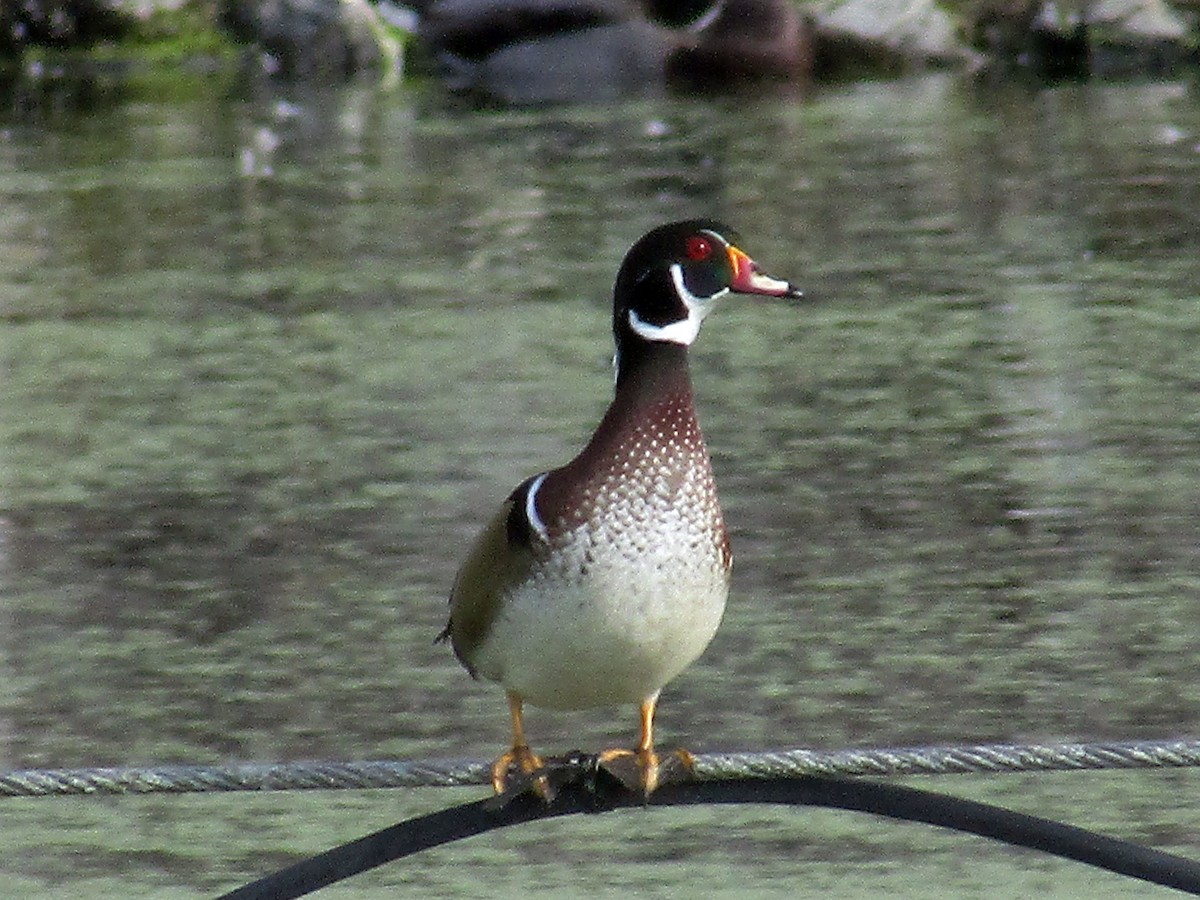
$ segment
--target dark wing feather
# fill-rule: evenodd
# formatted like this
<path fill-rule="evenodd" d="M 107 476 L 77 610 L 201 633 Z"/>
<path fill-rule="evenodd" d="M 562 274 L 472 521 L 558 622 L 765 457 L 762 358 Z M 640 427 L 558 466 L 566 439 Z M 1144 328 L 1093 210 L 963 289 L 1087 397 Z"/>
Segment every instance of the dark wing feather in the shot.
<path fill-rule="evenodd" d="M 503 595 L 527 577 L 534 562 L 534 549 L 543 541 L 526 517 L 527 496 L 537 476 L 522 482 L 506 500 L 496 515 L 480 534 L 459 571 L 450 598 L 450 620 L 438 638 L 439 642 L 449 639 L 457 657 L 472 675 L 476 675 L 473 659 L 475 652 L 485 639 L 498 613 Z"/>

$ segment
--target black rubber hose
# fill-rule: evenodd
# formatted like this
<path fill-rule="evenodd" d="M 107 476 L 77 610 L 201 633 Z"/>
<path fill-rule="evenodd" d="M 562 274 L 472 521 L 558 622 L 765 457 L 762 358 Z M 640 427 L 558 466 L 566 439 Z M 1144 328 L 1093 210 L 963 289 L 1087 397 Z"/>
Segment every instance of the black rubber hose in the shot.
<path fill-rule="evenodd" d="M 530 793 L 478 801 L 407 820 L 303 861 L 225 894 L 219 900 L 288 900 L 375 867 L 430 848 L 496 829 L 536 820 L 587 812 L 602 812 L 623 807 L 722 804 L 804 805 L 861 811 L 900 820 L 915 821 L 966 832 L 1077 861 L 1130 877 L 1200 895 L 1200 863 L 1058 822 L 944 794 L 860 779 L 814 776 L 681 782 L 663 786 L 647 801 L 620 786 L 605 773 L 581 769 L 557 786 L 556 797 L 548 803 Z"/>

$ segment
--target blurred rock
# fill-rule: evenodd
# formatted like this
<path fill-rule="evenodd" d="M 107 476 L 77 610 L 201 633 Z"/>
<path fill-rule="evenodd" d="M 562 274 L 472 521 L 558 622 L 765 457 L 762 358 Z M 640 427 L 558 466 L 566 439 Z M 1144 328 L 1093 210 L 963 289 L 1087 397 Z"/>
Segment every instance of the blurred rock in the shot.
<path fill-rule="evenodd" d="M 585 89 L 594 72 L 598 96 L 613 96 L 640 79 L 717 87 L 763 76 L 780 81 L 907 71 L 929 65 L 984 66 L 997 73 L 1016 68 L 1045 77 L 1082 77 L 1092 74 L 1159 74 L 1200 60 L 1200 0 L 807 0 L 369 0 L 0 0 L 0 58 L 16 58 L 31 48 L 67 50 L 122 40 L 144 43 L 176 39 L 184 54 L 197 42 L 219 41 L 218 29 L 260 52 L 257 58 L 266 71 L 296 78 L 342 77 L 372 68 L 394 77 L 401 65 L 396 30 L 420 33 L 455 82 L 498 79 L 521 94 L 537 94 L 517 82 L 536 77 L 545 85 L 558 76 Z M 178 41 L 179 28 L 191 33 Z"/>
<path fill-rule="evenodd" d="M 305 78 L 348 75 L 383 65 L 395 67 L 400 51 L 383 33 L 374 8 L 362 0 L 221 0 L 220 23 L 237 41 L 262 48 L 267 71 L 288 77 Z"/>
<path fill-rule="evenodd" d="M 791 0 L 723 0 L 667 4 L 659 0 L 638 3 L 631 0 L 439 0 L 425 8 L 419 35 L 435 60 L 437 72 L 453 90 L 516 103 L 609 99 L 660 93 L 668 88 L 709 92 L 768 82 L 778 89 L 807 85 L 812 73 L 811 27 Z"/>
<path fill-rule="evenodd" d="M 962 44 L 951 16 L 931 0 L 821 0 L 811 5 L 816 29 L 818 75 L 852 74 L 862 71 L 894 71 L 933 65 L 956 65 L 974 62 L 975 55 Z"/>
<path fill-rule="evenodd" d="M 14 56 L 33 46 L 61 48 L 89 46 L 98 41 L 119 38 L 127 29 L 127 15 L 120 0 L 22 0 L 18 2 L 3 0 L 0 4 L 0 55 Z"/>
<path fill-rule="evenodd" d="M 1194 62 L 1198 59 L 1194 47 L 1189 46 L 1188 29 L 1181 16 L 1161 0 L 1101 0 L 1087 8 L 1086 18 L 1091 58 L 1090 71 L 1097 74 L 1110 74 L 1115 72 L 1150 73 L 1167 70 L 1189 59 Z"/>
<path fill-rule="evenodd" d="M 993 69 L 1019 68 L 1050 77 L 1082 77 L 1092 74 L 1154 74 L 1197 59 L 1185 17 L 1162 0 L 1100 0 L 1094 3 L 1071 0 L 983 0 L 964 13 L 963 29 L 973 44 L 984 52 Z"/>

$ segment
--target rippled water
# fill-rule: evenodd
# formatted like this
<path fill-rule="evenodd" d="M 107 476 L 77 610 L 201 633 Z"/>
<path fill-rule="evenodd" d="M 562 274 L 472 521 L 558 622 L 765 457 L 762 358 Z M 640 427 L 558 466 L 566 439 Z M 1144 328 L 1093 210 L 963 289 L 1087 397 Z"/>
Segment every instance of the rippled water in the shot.
<path fill-rule="evenodd" d="M 806 101 L 654 102 L 522 112 L 449 110 L 431 92 L 348 89 L 262 96 L 219 82 L 158 81 L 20 96 L 0 118 L 0 528 L 0 768 L 136 763 L 495 755 L 508 735 L 499 691 L 471 681 L 432 638 L 444 622 L 447 589 L 472 534 L 518 479 L 570 457 L 598 419 L 611 389 L 607 307 L 616 266 L 631 240 L 662 220 L 707 213 L 732 222 L 763 267 L 802 285 L 810 303 L 729 303 L 711 318 L 694 354 L 695 384 L 738 560 L 728 618 L 708 654 L 665 692 L 659 738 L 694 750 L 1197 736 L 1200 720 L 1200 106 L 1187 82 L 998 89 L 938 77 L 825 89 Z M 370 896 L 413 879 L 424 895 L 495 893 L 787 894 L 1005 896 L 1147 891 L 1108 876 L 921 831 L 831 815 L 752 812 L 629 817 L 544 827 L 446 851 L 354 881 L 340 896 Z M 193 895 L 231 887 L 291 859 L 476 792 L 5 802 L 5 875 L 19 895 Z M 963 781 L 963 791 L 1200 856 L 1191 774 Z M 634 734 L 632 709 L 530 715 L 531 738 L 545 750 L 598 747 Z"/>

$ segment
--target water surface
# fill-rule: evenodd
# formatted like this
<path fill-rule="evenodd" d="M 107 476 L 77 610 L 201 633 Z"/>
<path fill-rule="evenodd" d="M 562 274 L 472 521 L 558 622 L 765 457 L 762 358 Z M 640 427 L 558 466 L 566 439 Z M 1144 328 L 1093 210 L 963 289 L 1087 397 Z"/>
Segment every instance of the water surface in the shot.
<path fill-rule="evenodd" d="M 1200 112 L 1191 83 L 1069 85 L 1050 89 L 984 88 L 936 77 L 825 89 L 806 101 L 663 101 L 530 111 L 445 110 L 431 93 L 350 88 L 260 96 L 223 83 L 146 82 L 24 97 L 0 118 L 0 525 L 0 768 L 253 760 L 494 756 L 508 732 L 499 690 L 472 682 L 433 637 L 444 623 L 447 588 L 474 532 L 517 480 L 569 458 L 599 418 L 611 390 L 608 303 L 619 258 L 641 232 L 667 219 L 710 214 L 734 223 L 761 264 L 807 291 L 806 304 L 730 302 L 712 317 L 692 357 L 699 402 L 737 557 L 730 611 L 709 652 L 664 693 L 659 740 L 701 750 L 1186 737 L 1200 734 Z M 756 811 L 623 815 L 543 826 L 438 852 L 358 879 L 330 896 L 374 896 L 414 878 L 423 895 L 501 894 L 854 896 L 878 894 L 972 896 L 1146 896 L 1149 887 L 969 840 L 839 814 Z M 479 791 L 4 802 L 12 896 L 191 896 L 227 889 L 292 859 Z M 1150 773 L 963 780 L 939 785 L 1200 857 L 1195 775 Z M 633 736 L 633 710 L 530 714 L 531 738 L 544 749 L 598 748 Z"/>

